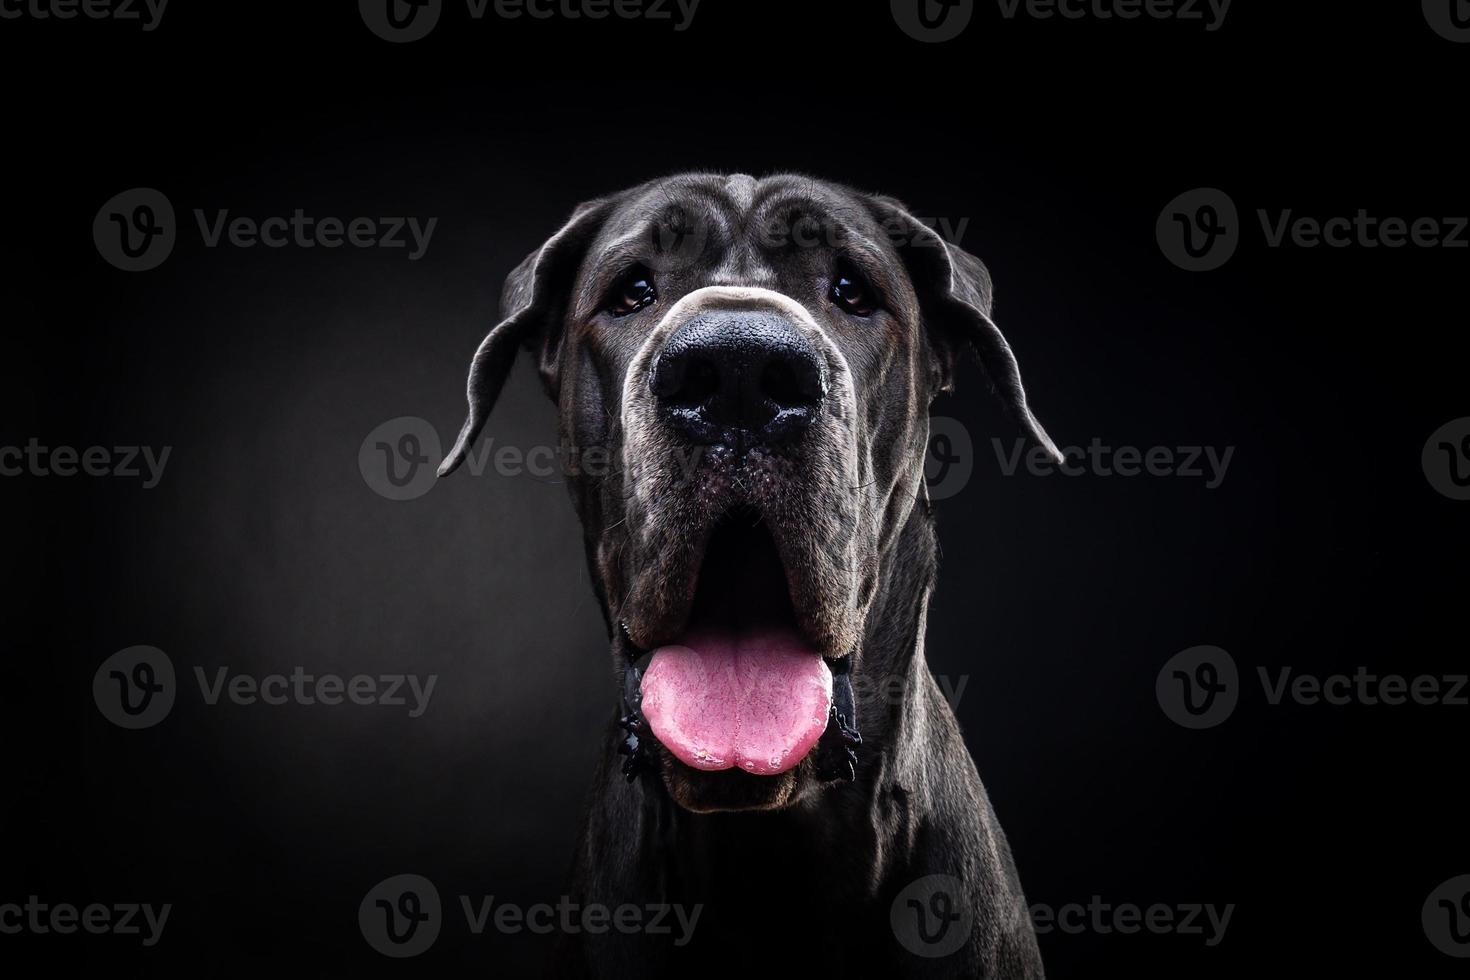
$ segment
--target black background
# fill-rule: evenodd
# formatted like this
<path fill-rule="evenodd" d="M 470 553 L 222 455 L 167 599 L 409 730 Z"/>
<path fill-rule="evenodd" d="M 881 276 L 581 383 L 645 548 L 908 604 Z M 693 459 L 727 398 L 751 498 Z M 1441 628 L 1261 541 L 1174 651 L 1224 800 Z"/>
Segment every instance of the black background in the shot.
<path fill-rule="evenodd" d="M 556 901 L 614 689 L 570 503 L 558 480 L 461 476 L 408 503 L 378 497 L 357 472 L 365 435 L 394 416 L 424 416 L 447 438 L 459 424 L 467 358 L 491 321 L 502 277 L 584 198 L 680 169 L 805 172 L 902 197 L 918 214 L 970 221 L 961 244 L 986 259 L 997 282 L 997 317 L 1018 352 L 1036 410 L 1060 444 L 1237 447 L 1226 481 L 999 476 L 988 440 L 1012 437 L 975 375 L 935 412 L 961 420 L 977 445 L 976 478 L 939 508 L 944 561 L 927 640 L 934 671 L 969 682 L 957 711 L 1034 903 L 1235 904 L 1223 943 L 1182 935 L 1042 935 L 1051 975 L 1232 976 L 1266 965 L 1274 972 L 1449 976 L 1465 969 L 1426 941 L 1419 909 L 1433 887 L 1470 869 L 1464 814 L 1466 707 L 1267 705 L 1254 671 L 1463 674 L 1466 508 L 1431 489 L 1419 463 L 1428 434 L 1466 410 L 1465 250 L 1267 248 L 1254 214 L 1464 216 L 1463 94 L 1470 49 L 1438 38 L 1412 2 L 1351 13 L 1344 5 L 1237 2 L 1219 32 L 1180 22 L 1005 21 L 986 3 L 960 40 L 923 46 L 899 32 L 886 6 L 705 0 L 688 32 L 653 23 L 468 22 L 459 6 L 422 42 L 392 46 L 366 31 L 354 4 L 172 3 L 156 32 L 121 23 L 0 21 L 7 195 L 3 444 L 173 446 L 164 480 L 3 478 L 7 580 L 0 901 L 174 903 L 158 947 L 115 936 L 0 936 L 0 961 L 105 962 L 115 969 L 230 977 L 293 964 L 332 972 L 524 973 L 547 948 L 544 937 L 466 934 L 454 895 Z M 438 673 L 440 686 L 422 719 L 391 708 L 204 706 L 192 667 L 262 674 L 302 666 L 315 673 Z M 302 208 L 314 216 L 438 216 L 428 255 L 411 263 L 402 251 L 203 248 L 191 209 L 265 217 Z M 432 878 L 452 913 L 435 948 L 407 964 L 381 959 L 357 931 L 357 903 L 375 882 L 404 871 Z M 159 727 L 127 733 L 103 720 L 89 694 L 100 661 L 134 643 L 162 647 L 185 677 L 178 706 Z M 181 216 L 180 244 L 160 269 L 128 275 L 101 260 L 89 229 L 103 201 L 135 185 L 164 190 Z M 1227 190 L 1247 225 L 1240 251 L 1218 272 L 1184 273 L 1160 254 L 1153 223 L 1171 197 L 1201 185 Z M 1240 708 L 1221 727 L 1186 732 L 1159 710 L 1153 682 L 1169 656 L 1206 642 L 1229 649 L 1246 679 Z M 486 432 L 525 447 L 554 441 L 553 411 L 522 364 Z"/>

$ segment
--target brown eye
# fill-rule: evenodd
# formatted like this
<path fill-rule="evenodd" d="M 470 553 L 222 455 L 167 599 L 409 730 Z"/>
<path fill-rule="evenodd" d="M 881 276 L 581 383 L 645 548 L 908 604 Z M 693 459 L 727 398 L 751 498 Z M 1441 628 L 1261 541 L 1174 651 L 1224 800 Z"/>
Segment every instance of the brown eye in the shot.
<path fill-rule="evenodd" d="M 652 276 L 646 268 L 638 267 L 623 276 L 610 294 L 607 310 L 613 317 L 621 317 L 629 315 L 655 302 L 657 298 Z"/>
<path fill-rule="evenodd" d="M 854 269 L 845 264 L 840 266 L 835 276 L 831 291 L 831 300 L 851 315 L 862 317 L 870 316 L 878 306 L 872 289 L 865 279 Z"/>

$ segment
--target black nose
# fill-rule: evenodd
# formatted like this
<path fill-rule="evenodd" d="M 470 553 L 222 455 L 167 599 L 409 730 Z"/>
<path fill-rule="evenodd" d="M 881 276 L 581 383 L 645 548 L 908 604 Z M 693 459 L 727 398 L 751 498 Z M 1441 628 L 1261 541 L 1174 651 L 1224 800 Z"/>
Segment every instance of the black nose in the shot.
<path fill-rule="evenodd" d="M 826 385 L 821 361 L 814 347 L 789 319 L 771 311 L 725 310 L 700 313 L 676 330 L 657 357 L 650 376 L 651 388 L 664 410 L 668 423 L 699 445 L 724 444 L 739 448 L 755 444 L 778 445 L 796 438 L 812 423 L 823 399 Z"/>

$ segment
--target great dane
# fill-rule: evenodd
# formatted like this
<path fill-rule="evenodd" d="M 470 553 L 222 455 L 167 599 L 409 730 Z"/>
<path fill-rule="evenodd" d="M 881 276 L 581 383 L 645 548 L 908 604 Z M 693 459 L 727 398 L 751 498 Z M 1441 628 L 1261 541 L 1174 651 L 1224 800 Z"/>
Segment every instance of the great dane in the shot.
<path fill-rule="evenodd" d="M 613 465 L 579 467 L 569 480 L 596 592 L 609 629 L 617 703 L 575 851 L 571 902 L 611 910 L 603 928 L 568 936 L 558 973 L 618 977 L 809 971 L 806 975 L 1041 977 L 1041 961 L 1012 856 L 949 706 L 924 660 L 926 609 L 937 571 L 934 523 L 923 475 L 931 400 L 952 387 L 965 352 L 973 355 L 1020 430 L 1051 455 L 1057 450 L 1029 409 L 1014 355 L 992 318 L 992 283 L 981 261 L 944 240 L 895 200 L 804 177 L 691 174 L 661 179 L 578 206 L 568 222 L 508 276 L 499 322 L 478 347 L 469 370 L 467 419 L 439 474 L 452 473 L 472 447 L 521 348 L 530 349 L 556 410 L 566 459 L 601 447 Z M 690 937 L 651 927 L 650 908 L 699 909 Z M 616 915 L 625 905 L 643 910 L 637 927 Z"/>

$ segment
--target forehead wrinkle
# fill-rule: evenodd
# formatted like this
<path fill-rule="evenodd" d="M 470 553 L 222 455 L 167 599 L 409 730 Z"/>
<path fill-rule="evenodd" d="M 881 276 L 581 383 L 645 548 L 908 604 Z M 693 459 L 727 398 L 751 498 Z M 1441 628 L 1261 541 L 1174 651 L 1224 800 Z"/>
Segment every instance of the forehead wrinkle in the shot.
<path fill-rule="evenodd" d="M 878 285 L 890 288 L 896 288 L 893 272 L 898 266 L 881 247 L 865 238 L 860 238 L 843 243 L 835 249 L 839 255 L 849 259 L 855 264 Z"/>
<path fill-rule="evenodd" d="M 709 285 L 737 287 L 741 286 L 764 287 L 773 287 L 779 282 L 775 270 L 760 260 L 753 250 L 747 247 L 730 248 L 719 266 L 710 274 Z"/>
<path fill-rule="evenodd" d="M 751 209 L 764 209 L 773 205 L 790 204 L 807 204 L 820 205 L 836 210 L 859 210 L 857 202 L 852 199 L 851 192 L 846 188 L 792 175 L 787 175 L 768 179 L 761 183 Z"/>
<path fill-rule="evenodd" d="M 609 224 L 613 229 L 629 229 L 626 233 L 617 235 L 615 242 L 646 236 L 652 228 L 676 214 L 681 214 L 681 219 L 708 226 L 707 237 L 730 236 L 731 215 L 737 211 L 721 187 L 698 184 L 679 186 L 672 190 L 667 187 L 655 187 L 620 209 Z"/>
<path fill-rule="evenodd" d="M 682 210 L 681 219 L 705 226 L 704 247 L 719 246 L 731 238 L 729 218 L 718 188 L 698 186 L 683 188 L 679 194 L 669 195 L 661 188 L 655 188 L 624 207 L 604 231 L 616 236 L 588 254 L 578 279 L 574 308 L 576 318 L 582 320 L 591 315 L 602 295 L 617 275 L 637 262 L 656 264 L 651 244 L 654 240 L 653 231 L 677 210 Z"/>
<path fill-rule="evenodd" d="M 767 222 L 778 217 L 785 221 L 789 215 L 815 220 L 821 229 L 817 246 L 827 246 L 839 250 L 859 245 L 880 265 L 890 260 L 881 250 L 868 233 L 862 220 L 865 216 L 861 209 L 840 197 L 828 194 L 816 195 L 802 189 L 780 188 L 768 197 L 760 201 L 752 211 L 747 224 L 747 235 L 769 250 L 772 246 L 761 238 Z M 834 239 L 831 232 L 834 228 L 842 234 Z"/>

